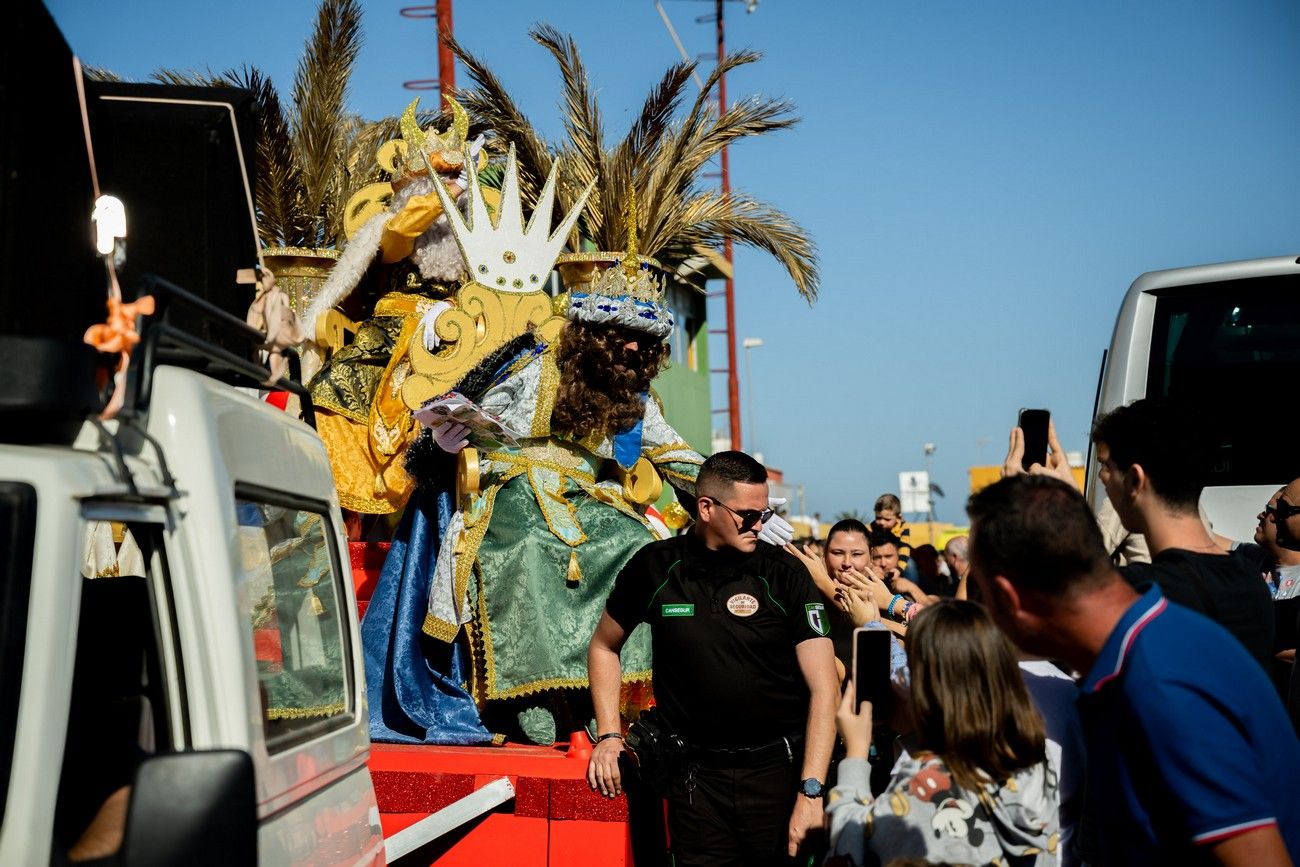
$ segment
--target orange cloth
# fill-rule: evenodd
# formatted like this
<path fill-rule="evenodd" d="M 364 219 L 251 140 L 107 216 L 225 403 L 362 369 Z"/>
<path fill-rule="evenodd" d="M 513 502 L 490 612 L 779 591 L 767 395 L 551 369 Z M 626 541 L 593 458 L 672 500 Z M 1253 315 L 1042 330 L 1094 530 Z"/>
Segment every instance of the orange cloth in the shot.
<path fill-rule="evenodd" d="M 111 297 L 107 301 L 108 316 L 105 323 L 93 325 L 86 330 L 83 341 L 103 353 L 129 353 L 138 344 L 140 337 L 135 326 L 136 318 L 141 315 L 152 315 L 155 310 L 155 300 L 151 297 L 146 295 L 131 303 L 123 303 L 120 299 Z"/>

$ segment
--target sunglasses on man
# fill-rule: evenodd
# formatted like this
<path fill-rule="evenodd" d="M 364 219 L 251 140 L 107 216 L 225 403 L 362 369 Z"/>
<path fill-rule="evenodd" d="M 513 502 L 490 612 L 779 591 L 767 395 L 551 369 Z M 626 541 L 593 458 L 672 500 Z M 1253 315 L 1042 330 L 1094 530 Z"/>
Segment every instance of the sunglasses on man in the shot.
<path fill-rule="evenodd" d="M 1276 520 L 1283 521 L 1300 514 L 1300 506 L 1290 504 L 1282 500 L 1278 500 L 1275 504 L 1267 504 L 1264 508 L 1265 513 L 1274 517 Z"/>
<path fill-rule="evenodd" d="M 744 532 L 752 529 L 756 524 L 768 522 L 775 513 L 775 509 L 767 508 L 761 510 L 751 509 L 736 510 L 716 498 L 710 496 L 706 496 L 699 499 L 707 499 L 731 513 L 741 520 L 738 530 Z"/>

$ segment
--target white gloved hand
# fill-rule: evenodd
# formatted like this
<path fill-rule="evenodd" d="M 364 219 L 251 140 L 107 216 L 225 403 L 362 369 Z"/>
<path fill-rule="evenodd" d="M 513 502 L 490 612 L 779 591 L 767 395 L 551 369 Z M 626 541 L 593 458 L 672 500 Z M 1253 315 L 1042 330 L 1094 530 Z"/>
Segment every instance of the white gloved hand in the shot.
<path fill-rule="evenodd" d="M 459 185 L 462 191 L 469 188 L 468 171 L 470 165 L 477 167 L 478 157 L 479 153 L 485 144 L 485 138 L 481 133 L 470 145 L 469 152 L 469 162 L 462 170 L 455 183 Z"/>
<path fill-rule="evenodd" d="M 417 333 L 421 334 L 421 339 L 425 348 L 430 352 L 436 351 L 441 342 L 436 332 L 435 323 L 439 316 L 445 311 L 451 309 L 452 305 L 446 301 L 436 301 L 426 312 L 422 317 L 417 328 Z"/>
<path fill-rule="evenodd" d="M 794 539 L 794 531 L 792 525 L 779 515 L 774 513 L 768 521 L 764 522 L 763 527 L 759 534 L 759 539 L 763 541 L 778 547 L 783 547 Z M 775 509 L 786 504 L 788 498 L 768 498 L 768 508 Z"/>
<path fill-rule="evenodd" d="M 470 429 L 467 425 L 452 421 L 447 421 L 431 429 L 434 439 L 438 446 L 448 453 L 455 454 L 469 445 L 468 434 Z"/>

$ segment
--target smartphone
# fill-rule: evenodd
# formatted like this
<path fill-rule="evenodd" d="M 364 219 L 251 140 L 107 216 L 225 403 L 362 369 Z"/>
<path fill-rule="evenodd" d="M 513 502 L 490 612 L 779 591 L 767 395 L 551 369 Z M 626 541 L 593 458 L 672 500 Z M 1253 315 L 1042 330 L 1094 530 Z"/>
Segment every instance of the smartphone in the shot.
<path fill-rule="evenodd" d="M 892 702 L 892 693 L 890 679 L 890 632 L 882 629 L 868 629 L 860 626 L 853 632 L 853 679 L 856 701 L 859 706 L 865 701 L 871 701 L 874 720 L 882 720 L 889 713 Z"/>
<path fill-rule="evenodd" d="M 1035 463 L 1046 466 L 1048 445 L 1048 428 L 1051 414 L 1045 409 L 1026 409 L 1022 408 L 1019 413 L 1018 424 L 1023 433 L 1024 451 L 1021 462 L 1023 469 L 1027 470 Z"/>

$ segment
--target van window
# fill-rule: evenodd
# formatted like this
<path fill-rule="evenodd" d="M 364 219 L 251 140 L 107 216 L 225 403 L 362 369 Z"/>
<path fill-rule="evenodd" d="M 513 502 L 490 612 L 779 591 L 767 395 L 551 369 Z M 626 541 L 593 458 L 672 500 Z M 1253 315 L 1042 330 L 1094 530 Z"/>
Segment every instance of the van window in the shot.
<path fill-rule="evenodd" d="M 1204 469 L 1206 486 L 1281 484 L 1300 475 L 1284 420 L 1290 417 L 1289 397 L 1300 380 L 1300 276 L 1284 275 L 1158 290 L 1148 368 L 1147 398 L 1166 397 L 1187 402 L 1196 408 L 1214 447 L 1212 463 Z"/>
<path fill-rule="evenodd" d="M 327 517 L 319 511 L 249 499 L 237 499 L 245 584 L 245 603 L 256 662 L 264 730 L 269 751 L 276 752 L 351 722 L 350 660 L 340 569 L 333 554 Z"/>

